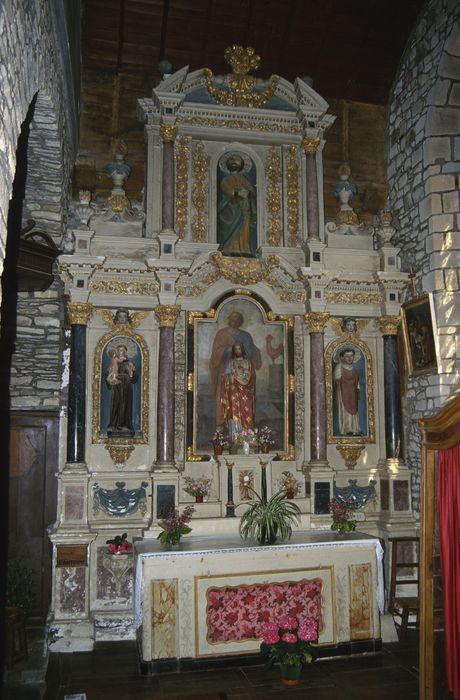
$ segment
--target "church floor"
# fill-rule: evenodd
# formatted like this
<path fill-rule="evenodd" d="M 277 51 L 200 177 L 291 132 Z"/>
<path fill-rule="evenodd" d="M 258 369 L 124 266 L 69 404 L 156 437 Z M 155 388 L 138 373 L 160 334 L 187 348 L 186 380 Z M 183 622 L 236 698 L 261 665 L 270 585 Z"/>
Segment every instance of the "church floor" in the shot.
<path fill-rule="evenodd" d="M 41 688 L 25 685 L 6 688 L 5 700 L 64 700 L 66 695 L 85 693 L 87 700 L 152 700 L 275 700 L 283 698 L 318 700 L 416 700 L 418 696 L 418 654 L 416 633 L 412 632 L 406 643 L 385 644 L 381 654 L 321 661 L 304 668 L 300 685 L 292 689 L 281 685 L 277 668 L 267 669 L 262 665 L 162 674 L 148 677 L 140 675 L 136 648 L 133 643 L 101 644 L 92 653 L 50 654 L 45 684 Z"/>

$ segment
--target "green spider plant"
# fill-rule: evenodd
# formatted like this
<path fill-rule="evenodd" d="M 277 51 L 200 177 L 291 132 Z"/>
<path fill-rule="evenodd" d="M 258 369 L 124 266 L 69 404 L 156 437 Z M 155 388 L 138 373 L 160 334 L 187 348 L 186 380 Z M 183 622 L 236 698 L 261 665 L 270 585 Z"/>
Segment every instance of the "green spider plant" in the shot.
<path fill-rule="evenodd" d="M 293 525 L 299 525 L 301 511 L 297 504 L 290 500 L 286 500 L 286 494 L 284 490 L 276 493 L 268 499 L 265 495 L 260 496 L 256 491 L 250 489 L 254 495 L 255 499 L 246 512 L 242 515 L 239 526 L 240 536 L 244 539 L 255 539 L 262 545 L 273 544 L 278 537 L 283 540 L 290 538 Z"/>

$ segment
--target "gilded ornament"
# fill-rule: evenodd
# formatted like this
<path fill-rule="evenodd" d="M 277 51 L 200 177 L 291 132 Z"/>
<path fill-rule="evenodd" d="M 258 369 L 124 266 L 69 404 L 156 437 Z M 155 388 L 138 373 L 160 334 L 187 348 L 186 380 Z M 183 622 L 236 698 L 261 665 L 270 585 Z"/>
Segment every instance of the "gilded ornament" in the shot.
<path fill-rule="evenodd" d="M 176 222 L 177 232 L 180 239 L 184 239 L 187 224 L 188 214 L 188 175 L 190 152 L 188 137 L 182 136 L 176 143 L 175 148 L 176 174 Z"/>
<path fill-rule="evenodd" d="M 291 443 L 288 447 L 288 451 L 286 455 L 280 456 L 280 460 L 283 461 L 294 461 L 295 459 L 295 448 Z"/>
<path fill-rule="evenodd" d="M 125 281 L 105 280 L 92 280 L 89 285 L 92 292 L 104 294 L 121 294 L 126 295 L 149 296 L 157 294 L 160 288 L 158 283 L 154 282 Z"/>
<path fill-rule="evenodd" d="M 355 466 L 364 448 L 364 445 L 337 445 L 336 448 L 339 452 L 344 460 L 345 464 L 348 469 L 353 469 Z"/>
<path fill-rule="evenodd" d="M 192 446 L 188 446 L 187 449 L 187 461 L 190 462 L 198 462 L 202 461 L 203 458 L 199 455 L 194 454 Z"/>
<path fill-rule="evenodd" d="M 161 304 L 154 308 L 154 312 L 157 318 L 160 327 L 170 327 L 174 328 L 176 324 L 180 311 L 181 306 L 175 305 L 161 305 Z"/>
<path fill-rule="evenodd" d="M 210 69 L 205 69 L 203 73 L 208 92 L 217 102 L 229 106 L 257 108 L 262 107 L 274 94 L 279 81 L 279 76 L 271 76 L 268 87 L 264 91 L 255 90 L 255 78 L 247 74 L 252 70 L 257 70 L 260 63 L 260 58 L 251 47 L 244 48 L 240 46 L 234 45 L 227 48 L 224 55 L 233 72 L 227 76 L 229 89 L 222 89 L 212 83 L 213 74 Z"/>
<path fill-rule="evenodd" d="M 118 333 L 123 330 L 124 326 L 127 325 L 132 328 L 137 328 L 141 321 L 149 315 L 150 311 L 140 311 L 130 314 L 126 310 L 127 318 L 127 323 L 121 323 L 117 321 L 117 313 L 113 313 L 107 309 L 100 308 L 96 308 L 95 311 L 102 319 L 107 326 L 112 327 L 117 327 Z"/>
<path fill-rule="evenodd" d="M 194 388 L 194 374 L 193 372 L 189 372 L 187 376 L 187 389 L 189 392 L 193 392 Z"/>
<path fill-rule="evenodd" d="M 261 260 L 253 258 L 236 258 L 225 256 L 220 252 L 214 252 L 210 254 L 209 258 L 218 268 L 222 276 L 235 284 L 252 285 L 262 281 L 266 280 L 271 269 L 279 265 L 279 261 L 278 257 L 273 255 Z"/>
<path fill-rule="evenodd" d="M 358 216 L 353 210 L 346 210 L 340 211 L 336 214 L 335 220 L 338 225 L 343 225 L 343 224 L 352 226 L 359 225 L 360 223 Z"/>
<path fill-rule="evenodd" d="M 178 123 L 193 126 L 200 126 L 209 128 L 221 127 L 225 129 L 234 129 L 248 131 L 272 132 L 296 135 L 300 133 L 298 126 L 294 123 L 286 125 L 281 122 L 265 122 L 253 119 L 239 119 L 211 118 L 195 116 L 191 117 L 182 117 L 178 119 Z"/>
<path fill-rule="evenodd" d="M 134 445 L 115 445 L 108 442 L 105 446 L 109 453 L 112 460 L 116 464 L 125 464 L 128 460 L 131 454 L 134 449 Z"/>
<path fill-rule="evenodd" d="M 305 136 L 302 140 L 302 146 L 306 154 L 314 154 L 317 150 L 320 144 L 321 140 L 319 137 L 313 137 Z"/>
<path fill-rule="evenodd" d="M 381 331 L 383 336 L 392 335 L 397 335 L 400 322 L 400 317 L 392 315 L 385 315 L 376 319 Z"/>
<path fill-rule="evenodd" d="M 279 151 L 274 147 L 269 150 L 265 168 L 267 184 L 266 193 L 266 197 L 268 216 L 268 220 L 267 241 L 270 246 L 280 246 L 282 229 L 281 224 L 281 195 L 280 191 L 281 185 L 281 165 Z"/>
<path fill-rule="evenodd" d="M 272 321 L 282 321 L 286 323 L 289 329 L 294 327 L 294 317 L 290 315 L 277 314 L 272 311 L 266 313 L 267 320 Z"/>
<path fill-rule="evenodd" d="M 294 374 L 289 374 L 288 379 L 288 392 L 291 393 L 295 393 L 296 386 Z"/>
<path fill-rule="evenodd" d="M 239 483 L 240 501 L 248 501 L 253 499 L 254 481 L 254 472 L 251 470 L 242 470 L 239 474 Z"/>
<path fill-rule="evenodd" d="M 383 298 L 381 292 L 370 292 L 352 291 L 338 290 L 336 291 L 326 291 L 326 298 L 327 302 L 339 304 L 378 304 L 382 302 Z"/>
<path fill-rule="evenodd" d="M 353 330 L 348 330 L 344 329 L 344 322 L 348 320 L 341 318 L 331 317 L 328 322 L 334 331 L 337 336 L 343 336 L 348 335 L 351 339 L 355 336 L 360 337 L 361 333 L 365 326 L 369 323 L 369 319 L 351 319 L 354 321 L 355 329 Z"/>
<path fill-rule="evenodd" d="M 122 213 L 125 209 L 130 207 L 130 202 L 126 195 L 116 194 L 111 196 L 107 199 L 107 203 L 112 211 L 115 213 Z"/>
<path fill-rule="evenodd" d="M 174 142 L 177 135 L 177 126 L 172 124 L 162 124 L 159 131 L 161 139 L 165 142 Z"/>
<path fill-rule="evenodd" d="M 251 291 L 246 289 L 242 289 L 238 288 L 239 289 L 235 289 L 235 295 L 241 295 L 245 296 L 252 297 L 252 293 Z"/>
<path fill-rule="evenodd" d="M 69 301 L 67 304 L 67 312 L 70 324 L 73 325 L 87 325 L 87 324 L 91 317 L 93 308 L 92 304 L 88 302 L 73 302 Z"/>
<path fill-rule="evenodd" d="M 287 213 L 289 237 L 289 242 L 290 246 L 294 247 L 298 245 L 299 209 L 299 187 L 297 147 L 291 144 L 287 150 L 287 163 L 286 167 L 287 173 Z"/>
<path fill-rule="evenodd" d="M 208 167 L 208 160 L 203 143 L 200 140 L 195 147 L 193 155 L 193 172 L 194 178 L 193 182 L 192 201 L 195 211 L 192 223 L 192 234 L 193 240 L 201 242 L 207 240 L 207 221 L 206 217 L 207 199 L 207 187 L 206 187 Z"/>
<path fill-rule="evenodd" d="M 308 325 L 310 333 L 323 333 L 326 325 L 330 319 L 330 314 L 325 312 L 309 312 L 304 315 L 305 320 Z"/>

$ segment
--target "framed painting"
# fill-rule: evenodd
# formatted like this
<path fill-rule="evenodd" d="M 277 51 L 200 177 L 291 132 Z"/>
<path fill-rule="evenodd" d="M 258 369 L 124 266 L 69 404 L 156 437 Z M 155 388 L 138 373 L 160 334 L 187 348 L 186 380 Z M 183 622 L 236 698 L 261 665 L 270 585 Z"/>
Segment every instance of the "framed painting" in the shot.
<path fill-rule="evenodd" d="M 206 314 L 189 312 L 189 356 L 188 375 L 189 379 L 188 426 L 188 457 L 193 460 L 212 451 L 211 440 L 216 430 L 222 431 L 231 442 L 236 441 L 238 431 L 268 428 L 273 435 L 274 443 L 271 450 L 284 455 L 293 450 L 293 427 L 290 422 L 293 411 L 294 394 L 289 391 L 292 359 L 292 319 L 273 315 L 265 305 L 254 297 L 232 294 Z"/>
<path fill-rule="evenodd" d="M 372 357 L 368 346 L 357 338 L 336 339 L 326 348 L 325 359 L 326 366 L 327 408 L 328 419 L 327 424 L 328 442 L 344 444 L 363 444 L 375 442 L 375 432 Z"/>
<path fill-rule="evenodd" d="M 437 333 L 435 325 L 435 318 L 432 295 L 426 294 L 403 304 L 401 309 L 403 334 L 408 373 L 413 376 L 438 371 L 436 347 L 437 339 Z"/>
<path fill-rule="evenodd" d="M 123 326 L 122 332 L 117 333 L 115 329 L 102 337 L 95 350 L 93 385 L 93 443 L 104 442 L 110 439 L 111 443 L 146 443 L 148 438 L 148 349 L 143 339 L 131 330 L 129 326 Z"/>

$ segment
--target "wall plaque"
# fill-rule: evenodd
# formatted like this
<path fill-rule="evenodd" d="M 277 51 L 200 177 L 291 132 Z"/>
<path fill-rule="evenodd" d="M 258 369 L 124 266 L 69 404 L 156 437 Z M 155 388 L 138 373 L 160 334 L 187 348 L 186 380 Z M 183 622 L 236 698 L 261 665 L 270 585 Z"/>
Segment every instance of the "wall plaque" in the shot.
<path fill-rule="evenodd" d="M 74 545 L 57 545 L 56 564 L 57 567 L 68 567 L 87 566 L 87 545 L 76 544 Z"/>

